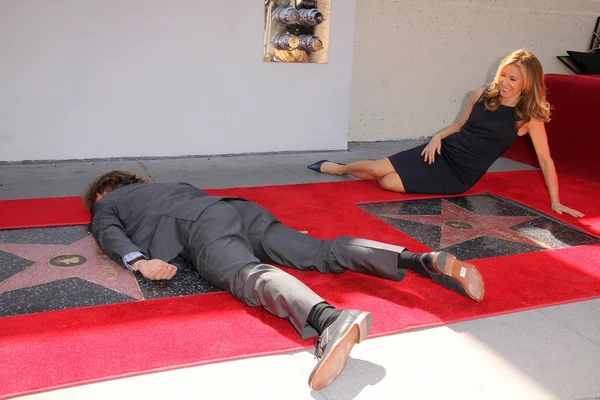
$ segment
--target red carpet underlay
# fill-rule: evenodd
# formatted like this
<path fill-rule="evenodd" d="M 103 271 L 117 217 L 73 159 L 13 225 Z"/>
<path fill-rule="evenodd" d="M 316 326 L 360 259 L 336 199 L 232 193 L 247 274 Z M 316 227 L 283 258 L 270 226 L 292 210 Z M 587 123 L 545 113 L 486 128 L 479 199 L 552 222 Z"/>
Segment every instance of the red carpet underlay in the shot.
<path fill-rule="evenodd" d="M 259 308 L 246 307 L 226 292 L 196 295 L 49 312 L 2 318 L 0 325 L 0 359 L 3 363 L 0 378 L 0 398 L 114 378 L 233 359 L 286 352 L 312 347 L 313 340 L 302 341 L 290 324 L 271 315 Z M 499 257 L 480 258 L 474 261 L 486 281 L 486 297 L 482 303 L 477 303 L 434 284 L 429 280 L 410 272 L 402 282 L 396 283 L 351 272 L 338 275 L 286 270 L 300 279 L 335 306 L 368 310 L 374 314 L 373 337 L 414 329 L 575 301 L 600 297 L 600 245 L 584 245 Z M 405 246 L 416 252 L 430 250 L 427 246 L 361 209 L 356 204 L 426 198 L 422 196 L 396 194 L 382 190 L 373 182 L 351 181 L 347 182 L 209 190 L 212 194 L 238 196 L 257 202 L 274 212 L 283 222 L 298 230 L 306 230 L 313 236 L 326 239 L 347 235 L 372 239 Z M 540 171 L 488 173 L 468 194 L 489 193 L 524 204 L 595 236 L 600 236 L 600 210 L 596 204 L 600 195 L 600 185 L 566 176 L 560 176 L 562 202 L 587 214 L 581 219 L 557 215 L 550 210 L 547 194 Z M 0 229 L 89 223 L 89 217 L 76 198 L 0 201 Z"/>
<path fill-rule="evenodd" d="M 551 119 L 546 125 L 548 142 L 556 170 L 560 173 L 585 179 L 600 184 L 600 157 L 582 157 L 582 147 L 595 150 L 600 144 L 600 136 L 597 122 L 599 113 L 598 100 L 600 93 L 600 75 L 583 75 L 545 74 L 545 80 L 548 91 L 548 100 L 552 107 Z M 539 163 L 530 136 L 526 135 L 518 139 L 502 156 L 534 166 L 539 167 Z"/>

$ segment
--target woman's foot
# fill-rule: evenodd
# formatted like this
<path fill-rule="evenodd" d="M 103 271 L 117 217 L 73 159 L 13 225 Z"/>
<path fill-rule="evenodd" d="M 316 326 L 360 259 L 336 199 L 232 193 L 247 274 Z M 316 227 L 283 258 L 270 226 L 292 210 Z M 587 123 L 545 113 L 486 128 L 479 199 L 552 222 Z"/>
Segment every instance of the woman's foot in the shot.
<path fill-rule="evenodd" d="M 316 172 L 325 173 L 323 174 L 339 175 L 343 174 L 343 164 L 333 162 L 326 160 L 321 160 L 306 167 Z"/>

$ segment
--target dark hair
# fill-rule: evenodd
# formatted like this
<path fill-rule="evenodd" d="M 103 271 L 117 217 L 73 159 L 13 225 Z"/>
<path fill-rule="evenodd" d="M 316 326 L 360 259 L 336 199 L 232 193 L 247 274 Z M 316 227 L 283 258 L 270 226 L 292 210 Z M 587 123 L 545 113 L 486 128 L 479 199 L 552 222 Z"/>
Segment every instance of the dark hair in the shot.
<path fill-rule="evenodd" d="M 96 201 L 97 196 L 106 194 L 116 189 L 130 184 L 141 183 L 146 183 L 145 178 L 139 178 L 133 173 L 125 171 L 115 170 L 101 176 L 94 182 L 91 185 L 83 197 L 82 201 L 86 209 L 90 210 Z"/>

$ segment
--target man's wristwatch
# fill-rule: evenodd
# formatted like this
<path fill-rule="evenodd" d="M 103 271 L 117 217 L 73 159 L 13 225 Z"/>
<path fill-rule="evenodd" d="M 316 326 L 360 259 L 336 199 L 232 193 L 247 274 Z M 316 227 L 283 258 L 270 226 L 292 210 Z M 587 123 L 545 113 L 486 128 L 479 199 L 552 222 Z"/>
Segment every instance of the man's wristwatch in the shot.
<path fill-rule="evenodd" d="M 147 260 L 147 257 L 143 256 L 145 255 L 141 255 L 134 258 L 128 262 L 127 261 L 126 266 L 129 270 L 134 271 L 138 271 L 138 269 L 133 266 L 137 261 L 143 260 Z"/>

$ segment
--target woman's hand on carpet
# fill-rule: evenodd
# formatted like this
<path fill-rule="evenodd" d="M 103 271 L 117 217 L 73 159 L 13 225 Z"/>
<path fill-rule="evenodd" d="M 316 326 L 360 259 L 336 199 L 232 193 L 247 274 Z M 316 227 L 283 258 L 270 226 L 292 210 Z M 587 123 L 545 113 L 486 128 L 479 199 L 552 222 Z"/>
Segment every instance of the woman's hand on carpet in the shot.
<path fill-rule="evenodd" d="M 578 211 L 558 203 L 552 205 L 552 209 L 559 214 L 561 214 L 565 213 L 571 215 L 575 217 L 582 217 L 585 215 L 584 214 Z"/>
<path fill-rule="evenodd" d="M 424 158 L 424 162 L 429 162 L 429 165 L 435 161 L 435 154 L 441 154 L 441 140 L 440 136 L 436 134 L 431 139 L 427 146 L 423 150 L 421 154 Z"/>
<path fill-rule="evenodd" d="M 148 279 L 153 280 L 170 280 L 174 276 L 178 269 L 173 265 L 158 259 L 153 259 L 151 260 L 143 260 L 137 261 L 134 265 L 142 275 Z"/>

